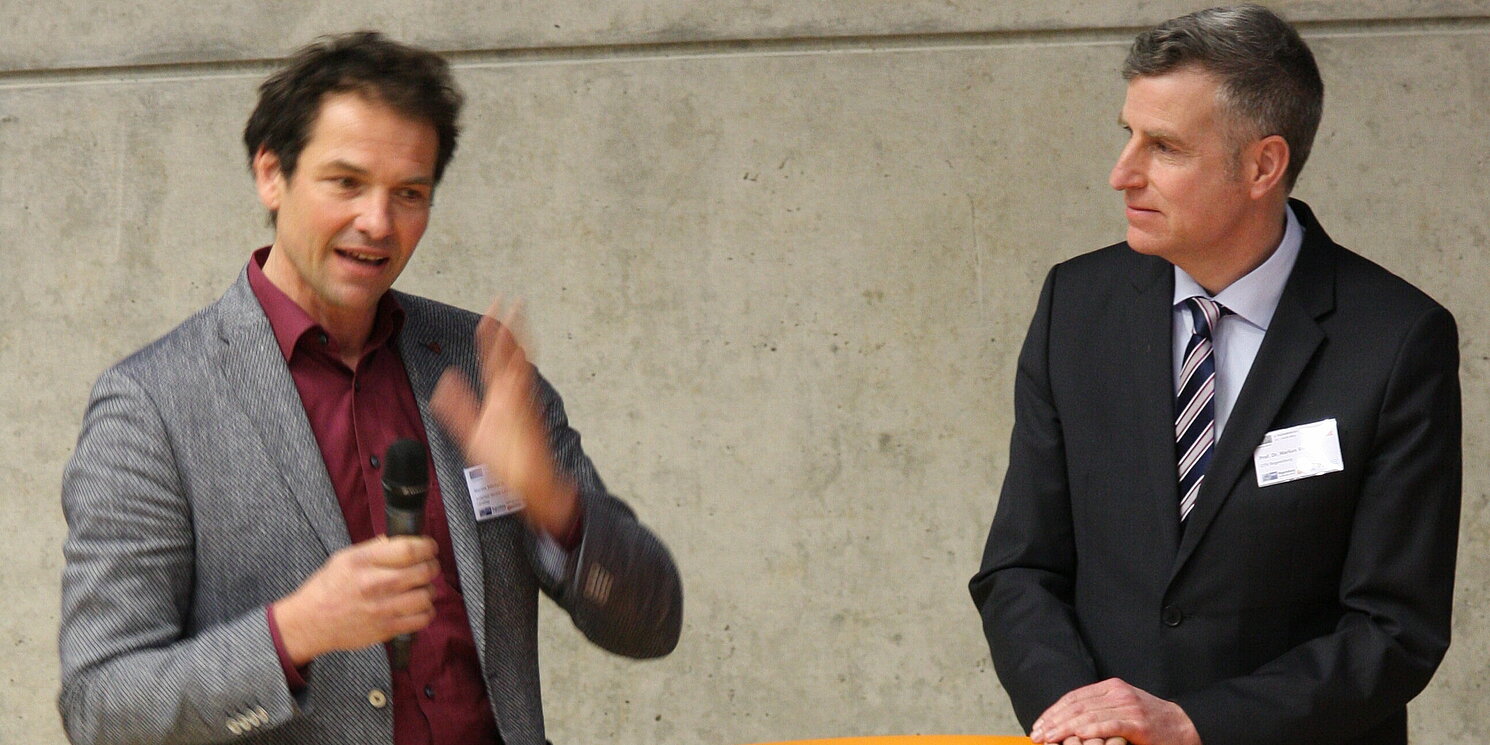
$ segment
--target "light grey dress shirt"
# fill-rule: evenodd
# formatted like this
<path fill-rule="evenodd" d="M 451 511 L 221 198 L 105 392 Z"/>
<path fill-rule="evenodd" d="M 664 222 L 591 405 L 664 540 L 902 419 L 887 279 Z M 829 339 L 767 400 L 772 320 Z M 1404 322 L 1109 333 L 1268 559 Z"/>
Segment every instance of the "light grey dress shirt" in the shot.
<path fill-rule="evenodd" d="M 1186 346 L 1193 332 L 1193 319 L 1183 303 L 1186 299 L 1197 296 L 1213 299 L 1231 312 L 1220 318 L 1212 338 L 1216 377 L 1214 400 L 1216 437 L 1219 441 L 1234 404 L 1256 356 L 1302 245 L 1303 230 L 1291 207 L 1286 207 L 1286 228 L 1281 242 L 1265 262 L 1212 297 L 1196 280 L 1177 266 L 1173 269 L 1175 276 L 1172 317 L 1173 379 L 1178 382 Z"/>

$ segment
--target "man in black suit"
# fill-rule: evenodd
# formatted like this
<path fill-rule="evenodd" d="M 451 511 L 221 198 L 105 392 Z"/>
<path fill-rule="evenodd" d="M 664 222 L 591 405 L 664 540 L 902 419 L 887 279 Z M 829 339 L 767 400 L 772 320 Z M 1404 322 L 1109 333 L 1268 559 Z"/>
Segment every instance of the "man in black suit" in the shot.
<path fill-rule="evenodd" d="M 970 583 L 1000 679 L 1034 741 L 1072 744 L 1406 743 L 1406 703 L 1425 687 L 1448 646 L 1461 479 L 1457 334 L 1452 315 L 1419 290 L 1330 240 L 1305 204 L 1288 198 L 1318 126 L 1324 89 L 1311 53 L 1293 28 L 1266 9 L 1250 5 L 1206 10 L 1169 21 L 1137 37 L 1124 68 L 1128 89 L 1120 121 L 1130 134 L 1109 179 L 1126 204 L 1127 241 L 1057 265 L 1046 280 L 1019 362 L 1009 468 L 980 571 Z"/>

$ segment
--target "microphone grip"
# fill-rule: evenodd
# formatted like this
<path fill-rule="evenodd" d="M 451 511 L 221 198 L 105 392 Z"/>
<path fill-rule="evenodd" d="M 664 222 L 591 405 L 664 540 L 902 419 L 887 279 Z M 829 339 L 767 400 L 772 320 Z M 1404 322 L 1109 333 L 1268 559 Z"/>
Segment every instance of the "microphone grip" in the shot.
<path fill-rule="evenodd" d="M 390 505 L 386 509 L 387 536 L 391 537 L 419 535 L 423 533 L 424 514 L 422 510 L 399 509 Z M 400 634 L 391 641 L 391 658 L 390 663 L 393 669 L 398 670 L 407 669 L 410 660 L 413 634 Z"/>
<path fill-rule="evenodd" d="M 424 512 L 388 506 L 386 510 L 386 533 L 389 537 L 422 535 L 423 531 Z"/>
<path fill-rule="evenodd" d="M 419 535 L 423 533 L 425 504 L 428 490 L 428 478 L 424 447 L 419 441 L 405 438 L 397 441 L 388 448 L 384 461 L 385 469 L 382 481 L 385 505 L 386 533 L 389 537 Z M 400 634 L 392 640 L 390 664 L 394 670 L 407 669 L 410 659 L 413 634 Z"/>

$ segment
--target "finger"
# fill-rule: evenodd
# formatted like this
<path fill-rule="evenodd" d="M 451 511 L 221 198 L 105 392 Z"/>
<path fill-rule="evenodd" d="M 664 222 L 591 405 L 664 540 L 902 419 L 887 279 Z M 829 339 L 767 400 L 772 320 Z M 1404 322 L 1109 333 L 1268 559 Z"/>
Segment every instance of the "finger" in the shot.
<path fill-rule="evenodd" d="M 437 384 L 431 399 L 431 408 L 443 427 L 465 451 L 478 421 L 479 403 L 465 376 L 454 369 L 449 369 L 443 374 Z"/>
<path fill-rule="evenodd" d="M 1106 697 L 1116 690 L 1124 688 L 1128 685 L 1119 679 L 1112 678 L 1076 689 L 1068 693 L 1061 701 L 1069 703 L 1077 703 L 1088 702 Z"/>
<path fill-rule="evenodd" d="M 1112 711 L 1084 713 L 1068 721 L 1063 729 L 1055 734 L 1059 736 L 1075 735 L 1083 739 L 1083 745 L 1102 745 L 1102 741 L 1108 738 L 1123 738 L 1135 734 L 1139 729 L 1141 723 Z"/>
<path fill-rule="evenodd" d="M 509 369 L 520 366 L 526 366 L 533 357 L 531 339 L 526 318 L 525 303 L 520 297 L 513 300 L 507 308 L 492 316 L 499 323 L 495 333 L 491 335 L 491 352 L 488 358 L 497 369 Z"/>
<path fill-rule="evenodd" d="M 401 569 L 373 568 L 359 575 L 355 580 L 358 588 L 357 597 L 367 615 L 380 618 L 415 614 L 433 606 L 435 589 L 431 583 L 432 570 L 421 563 L 414 567 Z"/>
<path fill-rule="evenodd" d="M 437 616 L 432 602 L 428 603 L 411 605 L 405 608 L 400 608 L 398 612 L 391 612 L 380 619 L 377 625 L 381 634 L 387 639 L 400 634 L 411 633 L 418 631 L 428 626 Z"/>
<path fill-rule="evenodd" d="M 491 381 L 505 366 L 504 344 L 501 339 L 504 327 L 497 318 L 488 315 L 482 317 L 478 322 L 475 335 L 477 347 L 480 379 L 484 388 L 489 388 Z"/>
<path fill-rule="evenodd" d="M 385 568 L 398 569 L 413 567 L 435 559 L 439 548 L 431 537 L 420 535 L 405 535 L 403 536 L 381 536 L 361 544 L 363 556 L 369 565 Z"/>
<path fill-rule="evenodd" d="M 499 318 L 504 328 L 506 328 L 511 336 L 512 343 L 519 348 L 527 351 L 528 356 L 532 357 L 532 340 L 527 319 L 527 307 L 526 302 L 521 296 L 512 300 L 503 314 Z"/>
<path fill-rule="evenodd" d="M 1070 718 L 1080 713 L 1084 710 L 1080 704 L 1073 701 L 1073 697 L 1082 689 L 1077 689 L 1064 695 L 1048 708 L 1037 720 L 1032 736 L 1041 736 L 1041 742 L 1061 742 L 1072 734 L 1067 724 Z"/>
<path fill-rule="evenodd" d="M 1121 680 L 1114 678 L 1073 690 L 1060 699 L 1041 717 L 1047 724 L 1047 732 L 1051 734 L 1064 735 L 1075 731 L 1075 723 L 1079 721 L 1090 722 L 1107 715 L 1094 713 L 1110 710 L 1125 693 L 1131 690 L 1131 686 Z"/>
<path fill-rule="evenodd" d="M 1043 733 L 1043 740 L 1051 742 L 1063 742 L 1073 739 L 1078 740 L 1078 745 L 1087 745 L 1085 741 L 1095 737 L 1099 738 L 1113 733 L 1103 732 L 1096 728 L 1096 724 L 1104 719 L 1105 715 L 1083 709 L 1078 707 L 1059 717 L 1046 717 Z"/>
<path fill-rule="evenodd" d="M 504 298 L 501 293 L 497 293 L 483 314 L 484 317 L 499 320 L 502 318 L 504 305 Z"/>
<path fill-rule="evenodd" d="M 532 411 L 535 407 L 534 375 L 532 366 L 528 364 L 524 352 L 517 347 L 506 359 L 504 368 L 490 381 L 487 393 L 488 399 L 503 407 L 519 407 L 515 411 Z"/>

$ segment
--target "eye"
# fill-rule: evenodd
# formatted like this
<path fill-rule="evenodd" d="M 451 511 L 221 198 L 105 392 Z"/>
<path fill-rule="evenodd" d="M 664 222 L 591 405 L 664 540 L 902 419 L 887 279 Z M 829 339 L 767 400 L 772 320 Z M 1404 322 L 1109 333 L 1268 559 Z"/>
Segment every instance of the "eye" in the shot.
<path fill-rule="evenodd" d="M 336 176 L 328 179 L 332 186 L 339 191 L 346 192 L 352 192 L 357 190 L 361 183 L 355 178 L 351 176 Z"/>
<path fill-rule="evenodd" d="M 429 193 L 422 189 L 407 187 L 396 190 L 395 195 L 397 199 L 411 205 L 421 205 L 426 204 L 429 200 Z"/>

